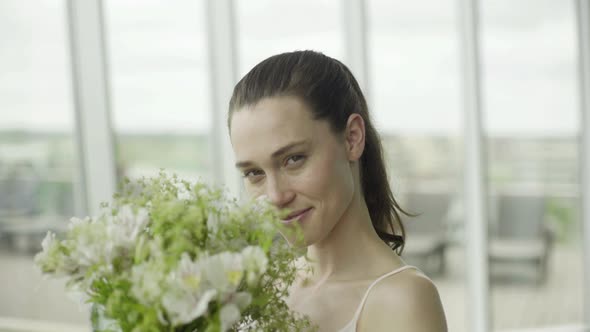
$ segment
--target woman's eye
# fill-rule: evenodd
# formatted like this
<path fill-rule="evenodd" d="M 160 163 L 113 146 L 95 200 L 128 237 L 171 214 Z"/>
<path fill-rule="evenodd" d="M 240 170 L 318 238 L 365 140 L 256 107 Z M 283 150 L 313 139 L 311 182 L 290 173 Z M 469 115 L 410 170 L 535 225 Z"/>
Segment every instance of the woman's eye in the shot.
<path fill-rule="evenodd" d="M 301 155 L 292 155 L 294 156 L 290 156 L 286 161 L 286 166 L 291 166 L 300 164 L 305 158 L 305 156 Z"/>
<path fill-rule="evenodd" d="M 246 178 L 252 182 L 256 182 L 258 180 L 263 176 L 263 172 L 260 170 L 248 170 L 243 173 L 243 177 Z"/>

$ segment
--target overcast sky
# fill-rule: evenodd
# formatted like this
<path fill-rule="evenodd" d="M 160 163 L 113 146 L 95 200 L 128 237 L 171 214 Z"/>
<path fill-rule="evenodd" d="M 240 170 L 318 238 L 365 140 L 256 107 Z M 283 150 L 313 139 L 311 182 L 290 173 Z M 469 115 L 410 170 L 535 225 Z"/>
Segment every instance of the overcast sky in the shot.
<path fill-rule="evenodd" d="M 210 129 L 210 97 L 203 0 L 146 1 L 106 0 L 105 7 L 108 52 L 110 60 L 113 114 L 116 131 L 204 133 Z M 571 1 L 551 0 L 483 0 L 481 23 L 483 93 L 485 128 L 498 134 L 571 135 L 578 129 L 578 111 L 576 66 L 577 44 L 574 9 Z M 374 117 L 379 128 L 388 133 L 459 133 L 462 125 L 461 101 L 461 58 L 456 1 L 408 1 L 368 0 L 369 83 L 367 88 Z M 64 0 L 23 1 L 17 0 L 1 0 L 0 8 L 0 129 L 12 128 L 69 131 L 73 125 L 72 98 Z M 259 61 L 275 53 L 297 49 L 316 49 L 346 62 L 344 51 L 345 38 L 339 1 L 295 0 L 284 1 L 236 0 L 236 15 L 240 76 Z"/>

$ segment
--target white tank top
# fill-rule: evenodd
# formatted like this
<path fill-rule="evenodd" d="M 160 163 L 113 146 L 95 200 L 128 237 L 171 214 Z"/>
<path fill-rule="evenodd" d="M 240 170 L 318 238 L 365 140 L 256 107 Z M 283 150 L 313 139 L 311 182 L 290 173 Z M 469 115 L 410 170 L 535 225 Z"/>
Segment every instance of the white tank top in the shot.
<path fill-rule="evenodd" d="M 356 311 L 352 320 L 338 332 L 356 332 L 357 323 L 365 303 L 371 290 L 377 283 L 386 278 L 390 276 L 411 268 L 417 269 L 415 266 L 406 265 L 379 277 L 369 286 L 362 299 Z"/>

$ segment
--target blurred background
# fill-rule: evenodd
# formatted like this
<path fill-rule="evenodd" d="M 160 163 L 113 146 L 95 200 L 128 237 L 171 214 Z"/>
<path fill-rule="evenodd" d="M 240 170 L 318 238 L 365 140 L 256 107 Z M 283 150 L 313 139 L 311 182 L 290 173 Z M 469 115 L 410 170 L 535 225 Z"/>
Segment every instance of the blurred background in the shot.
<path fill-rule="evenodd" d="M 466 229 L 463 194 L 465 167 L 464 117 L 466 92 L 464 72 L 461 1 L 340 0 L 141 0 L 68 1 L 64 0 L 0 0 L 0 326 L 10 331 L 29 329 L 64 331 L 89 331 L 88 308 L 65 295 L 62 281 L 42 279 L 31 260 L 47 230 L 62 231 L 70 217 L 90 215 L 124 177 L 155 175 L 161 167 L 187 178 L 222 183 L 239 193 L 239 184 L 226 139 L 225 112 L 233 84 L 255 64 L 274 53 L 311 48 L 343 61 L 354 71 L 366 93 L 387 154 L 391 185 L 402 205 L 421 216 L 406 221 L 408 243 L 404 257 L 430 275 L 439 288 L 451 331 L 472 331 L 465 241 L 473 236 Z M 485 188 L 487 248 L 488 286 L 482 291 L 487 294 L 491 331 L 534 331 L 552 327 L 559 331 L 582 331 L 584 292 L 581 192 L 581 113 L 578 45 L 580 38 L 577 26 L 579 8 L 573 0 L 479 0 L 478 6 L 479 70 Z"/>

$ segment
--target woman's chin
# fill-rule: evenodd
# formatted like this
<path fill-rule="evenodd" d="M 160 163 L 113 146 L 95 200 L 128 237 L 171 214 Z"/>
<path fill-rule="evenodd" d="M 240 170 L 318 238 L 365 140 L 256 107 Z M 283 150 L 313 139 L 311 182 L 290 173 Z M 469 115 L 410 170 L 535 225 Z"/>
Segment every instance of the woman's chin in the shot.
<path fill-rule="evenodd" d="M 280 233 L 281 235 L 287 242 L 290 246 L 296 249 L 302 249 L 308 246 L 306 242 L 302 232 L 296 232 L 293 230 L 282 230 Z"/>

